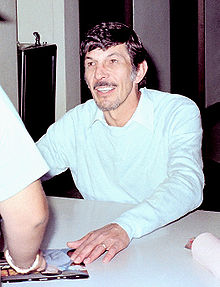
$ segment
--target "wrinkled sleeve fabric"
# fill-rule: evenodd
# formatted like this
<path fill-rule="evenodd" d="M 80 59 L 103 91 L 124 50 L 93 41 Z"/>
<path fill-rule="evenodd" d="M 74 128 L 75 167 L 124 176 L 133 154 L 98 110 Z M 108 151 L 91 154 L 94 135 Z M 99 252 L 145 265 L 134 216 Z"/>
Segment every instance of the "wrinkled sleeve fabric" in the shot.
<path fill-rule="evenodd" d="M 201 151 L 202 131 L 200 113 L 196 105 L 191 101 L 186 101 L 186 103 L 178 105 L 172 112 L 166 125 L 167 129 L 168 145 L 169 149 L 168 154 L 167 171 L 167 176 L 164 181 L 160 183 L 149 198 L 147 198 L 133 208 L 127 211 L 114 221 L 127 231 L 130 238 L 138 238 L 155 230 L 179 218 L 198 207 L 202 201 L 202 192 L 204 185 L 204 181 Z"/>
<path fill-rule="evenodd" d="M 30 184 L 44 175 L 48 171 L 48 167 L 45 161 L 44 161 L 35 144 L 25 128 L 17 112 L 2 88 L 0 86 L 0 160 L 0 178 L 1 176 L 0 185 L 0 200 L 5 200 L 22 190 Z"/>
<path fill-rule="evenodd" d="M 42 177 L 42 181 L 47 180 L 65 171 L 71 166 L 75 165 L 75 155 L 74 157 L 75 149 L 75 136 L 74 123 L 74 119 L 70 118 L 73 116 L 69 113 L 66 113 L 64 116 L 48 128 L 47 133 L 36 143 L 39 150 L 46 161 L 50 169 L 48 173 Z"/>

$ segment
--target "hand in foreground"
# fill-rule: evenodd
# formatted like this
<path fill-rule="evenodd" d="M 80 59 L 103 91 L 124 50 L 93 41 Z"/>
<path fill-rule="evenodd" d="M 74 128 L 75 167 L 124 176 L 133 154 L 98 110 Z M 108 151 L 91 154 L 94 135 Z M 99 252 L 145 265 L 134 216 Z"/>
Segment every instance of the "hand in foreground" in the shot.
<path fill-rule="evenodd" d="M 67 242 L 67 247 L 76 249 L 72 255 L 71 258 L 75 263 L 79 263 L 83 262 L 86 264 L 91 263 L 106 251 L 107 252 L 102 262 L 108 262 L 120 251 L 127 247 L 130 241 L 126 231 L 116 223 L 112 223 L 94 231 L 90 232 L 79 240 L 71 242 Z"/>

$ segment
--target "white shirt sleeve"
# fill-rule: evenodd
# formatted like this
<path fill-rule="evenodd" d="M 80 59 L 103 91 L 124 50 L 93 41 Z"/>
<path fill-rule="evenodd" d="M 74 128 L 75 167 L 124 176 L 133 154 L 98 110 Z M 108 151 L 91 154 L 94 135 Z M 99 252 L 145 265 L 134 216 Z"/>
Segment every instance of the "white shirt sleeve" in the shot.
<path fill-rule="evenodd" d="M 43 159 L 35 144 L 25 128 L 17 112 L 0 86 L 0 200 L 4 200 L 14 195 L 42 176 L 48 171 L 48 167 L 46 163 Z"/>
<path fill-rule="evenodd" d="M 202 132 L 200 114 L 198 108 L 193 104 L 188 105 L 180 105 L 167 124 L 169 132 L 169 146 L 168 173 L 167 177 L 162 183 L 158 185 L 151 197 L 146 199 L 142 202 L 124 213 L 114 221 L 124 228 L 127 232 L 130 238 L 137 238 L 149 233 L 177 219 L 196 208 L 202 203 L 202 193 L 204 185 L 204 178 L 202 170 L 202 159 L 201 152 Z"/>

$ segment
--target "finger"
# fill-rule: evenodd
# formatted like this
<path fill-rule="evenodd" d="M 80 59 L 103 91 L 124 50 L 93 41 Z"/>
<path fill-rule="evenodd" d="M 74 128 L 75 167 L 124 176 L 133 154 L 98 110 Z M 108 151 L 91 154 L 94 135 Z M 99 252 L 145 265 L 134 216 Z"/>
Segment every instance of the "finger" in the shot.
<path fill-rule="evenodd" d="M 94 231 L 89 233 L 81 239 L 77 241 L 73 242 L 69 242 L 68 245 L 70 247 L 76 249 L 72 255 L 71 256 L 71 260 L 73 260 L 76 264 L 80 263 L 85 260 L 84 259 L 88 257 L 91 252 L 98 246 L 101 244 L 102 241 L 102 237 L 100 240 L 99 235 L 100 234 L 102 233 L 98 230 L 99 231 Z M 103 244 L 102 247 L 103 249 Z"/>
<path fill-rule="evenodd" d="M 81 244 L 81 243 L 78 239 L 77 241 L 67 242 L 67 246 L 70 248 L 74 248 L 72 249 L 78 248 Z"/>
<path fill-rule="evenodd" d="M 86 235 L 80 239 L 75 241 L 70 241 L 66 243 L 68 247 L 73 248 L 74 248 L 74 249 L 79 247 L 82 243 L 86 241 L 90 234 L 90 233 Z"/>
<path fill-rule="evenodd" d="M 77 242 L 69 242 L 68 241 L 67 246 L 70 248 L 74 250 L 71 255 L 69 255 L 71 260 L 75 262 L 76 263 L 80 263 L 82 262 L 84 258 L 83 255 L 80 255 L 83 250 L 85 247 L 86 246 L 81 244 L 84 244 L 80 241 L 75 241 Z M 77 261 L 75 261 L 76 259 L 77 257 Z"/>
<path fill-rule="evenodd" d="M 103 260 L 103 263 L 106 263 L 111 261 L 112 259 L 120 250 L 114 246 L 112 246 L 108 251 L 105 256 Z"/>
<path fill-rule="evenodd" d="M 89 234 L 91 235 L 85 240 L 74 252 L 71 257 L 71 261 L 72 260 L 76 263 L 80 263 L 83 261 L 92 254 L 92 259 L 88 259 L 87 262 L 87 264 L 90 260 L 92 263 L 94 257 L 96 258 L 106 250 L 105 244 L 104 246 L 101 239 L 101 242 L 100 239 L 95 235 L 98 233 L 94 232 Z"/>
<path fill-rule="evenodd" d="M 82 262 L 88 257 L 89 257 L 89 256 L 96 246 L 92 244 L 82 244 L 78 249 L 77 248 L 71 257 L 71 260 L 75 261 L 73 262 L 77 264 L 78 264 Z"/>
<path fill-rule="evenodd" d="M 85 260 L 82 261 L 86 264 L 93 262 L 95 260 L 102 254 L 106 251 L 106 247 L 102 244 L 100 244 L 96 246 L 89 255 L 90 256 L 87 256 Z"/>
<path fill-rule="evenodd" d="M 72 253 L 70 257 L 70 259 L 76 263 L 81 263 L 83 260 L 84 259 L 81 253 L 83 249 L 82 250 L 81 244 L 78 248 L 76 247 L 70 247 L 73 248 L 74 251 Z"/>

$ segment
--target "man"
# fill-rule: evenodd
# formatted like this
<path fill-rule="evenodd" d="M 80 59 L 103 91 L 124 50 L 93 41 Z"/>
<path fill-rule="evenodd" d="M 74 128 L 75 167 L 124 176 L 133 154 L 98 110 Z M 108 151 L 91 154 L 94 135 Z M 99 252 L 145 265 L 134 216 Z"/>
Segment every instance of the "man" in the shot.
<path fill-rule="evenodd" d="M 50 171 L 46 178 L 54 176 L 70 168 L 77 187 L 85 199 L 113 201 L 135 204 L 134 208 L 125 212 L 111 223 L 97 230 L 91 232 L 75 242 L 69 242 L 68 247 L 77 249 L 71 257 L 76 264 L 80 262 L 89 263 L 93 261 L 106 251 L 103 261 L 108 262 L 120 251 L 128 246 L 131 239 L 140 237 L 156 229 L 173 221 L 199 206 L 202 200 L 203 179 L 201 153 L 201 141 L 202 133 L 199 110 L 191 100 L 185 97 L 142 88 L 145 84 L 145 75 L 147 71 L 146 52 L 140 40 L 133 30 L 121 23 L 101 23 L 89 31 L 81 45 L 81 53 L 84 59 L 85 73 L 85 79 L 94 99 L 73 109 L 48 129 L 47 133 L 38 141 L 38 147 L 49 165 Z"/>

